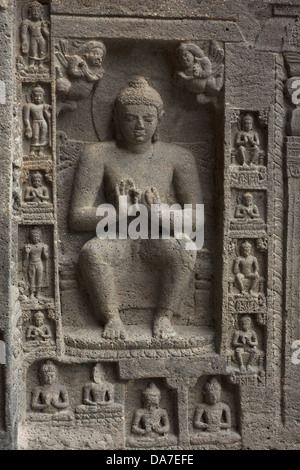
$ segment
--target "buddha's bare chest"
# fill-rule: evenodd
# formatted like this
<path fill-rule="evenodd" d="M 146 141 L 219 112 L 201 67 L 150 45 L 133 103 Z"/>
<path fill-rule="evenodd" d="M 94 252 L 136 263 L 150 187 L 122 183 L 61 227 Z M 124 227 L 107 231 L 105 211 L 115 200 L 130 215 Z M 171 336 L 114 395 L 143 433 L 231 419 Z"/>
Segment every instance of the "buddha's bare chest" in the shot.
<path fill-rule="evenodd" d="M 135 188 L 141 191 L 154 187 L 158 190 L 158 192 L 163 194 L 167 192 L 172 184 L 173 174 L 173 166 L 169 163 L 160 161 L 157 159 L 146 158 L 142 160 L 142 156 L 140 161 L 135 160 L 117 161 L 112 162 L 105 165 L 104 180 L 106 188 L 110 192 L 123 182 L 132 181 Z"/>

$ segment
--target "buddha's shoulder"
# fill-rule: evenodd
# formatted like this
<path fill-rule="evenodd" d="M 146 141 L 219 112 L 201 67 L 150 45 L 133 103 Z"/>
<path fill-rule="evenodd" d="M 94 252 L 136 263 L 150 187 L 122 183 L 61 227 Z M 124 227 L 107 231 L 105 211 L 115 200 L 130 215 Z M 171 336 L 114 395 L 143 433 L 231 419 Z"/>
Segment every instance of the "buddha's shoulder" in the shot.
<path fill-rule="evenodd" d="M 92 161 L 96 159 L 103 158 L 104 160 L 106 156 L 110 156 L 110 157 L 114 154 L 118 154 L 119 150 L 117 146 L 116 141 L 112 140 L 113 141 L 108 141 L 93 143 L 86 144 L 82 152 L 82 159 L 85 161 Z"/>
<path fill-rule="evenodd" d="M 102 152 L 108 150 L 117 150 L 118 148 L 117 144 L 115 140 L 111 140 L 109 141 L 97 142 L 93 143 L 89 143 L 84 146 L 84 152 L 85 154 Z"/>
<path fill-rule="evenodd" d="M 175 160 L 184 158 L 189 159 L 194 157 L 191 151 L 187 148 L 177 144 L 166 142 L 162 142 L 158 141 L 155 145 L 158 151 L 164 155 L 169 157 L 171 160 Z"/>

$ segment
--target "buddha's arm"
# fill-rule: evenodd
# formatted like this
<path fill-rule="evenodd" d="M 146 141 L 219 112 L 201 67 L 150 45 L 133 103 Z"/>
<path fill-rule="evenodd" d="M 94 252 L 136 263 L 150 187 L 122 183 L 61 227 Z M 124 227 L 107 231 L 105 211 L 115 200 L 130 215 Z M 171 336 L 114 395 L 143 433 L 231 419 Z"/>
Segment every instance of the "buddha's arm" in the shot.
<path fill-rule="evenodd" d="M 60 397 L 62 401 L 59 401 L 59 399 L 53 398 L 52 400 L 52 404 L 55 408 L 59 409 L 63 409 L 68 407 L 69 405 L 69 401 L 68 392 L 66 389 L 62 389 L 59 394 L 59 398 Z"/>
<path fill-rule="evenodd" d="M 258 346 L 258 342 L 256 332 L 253 330 L 250 338 L 249 345 L 253 347 L 257 347 Z"/>
<path fill-rule="evenodd" d="M 253 141 L 255 145 L 259 146 L 260 145 L 260 141 L 259 138 L 258 133 L 255 132 L 254 135 Z"/>
<path fill-rule="evenodd" d="M 238 148 L 241 146 L 245 145 L 246 141 L 245 143 L 245 137 L 243 133 L 239 132 L 236 136 L 235 143 Z"/>
<path fill-rule="evenodd" d="M 258 274 L 259 270 L 259 266 L 258 261 L 256 257 L 254 257 L 253 261 L 253 265 L 254 273 L 257 274 Z"/>
<path fill-rule="evenodd" d="M 109 386 L 109 388 L 108 386 L 105 394 L 105 398 L 108 398 L 107 399 L 107 400 L 105 399 L 105 402 L 106 404 L 110 404 L 113 403 L 114 399 L 113 397 L 114 393 L 114 388 L 113 386 Z"/>
<path fill-rule="evenodd" d="M 140 410 L 137 410 L 134 416 L 132 424 L 132 433 L 139 435 L 145 435 L 148 430 L 142 428 L 140 425 L 142 418 L 142 414 Z"/>
<path fill-rule="evenodd" d="M 259 218 L 259 213 L 258 209 L 256 205 L 255 204 L 252 208 L 252 215 L 251 213 L 252 218 Z"/>
<path fill-rule="evenodd" d="M 240 340 L 240 337 L 239 332 L 235 332 L 233 336 L 232 343 L 233 347 L 235 348 L 243 346 L 243 344 Z"/>
<path fill-rule="evenodd" d="M 202 420 L 203 412 L 204 414 L 204 409 L 201 405 L 196 408 L 194 419 L 194 427 L 198 429 L 203 429 L 207 428 L 208 425 Z"/>
<path fill-rule="evenodd" d="M 234 262 L 233 269 L 233 273 L 236 275 L 241 272 L 240 269 L 240 258 L 237 258 Z"/>
<path fill-rule="evenodd" d="M 35 334 L 34 334 L 35 332 L 33 327 L 29 327 L 27 330 L 26 334 L 26 338 L 29 339 L 35 339 Z"/>
<path fill-rule="evenodd" d="M 227 429 L 231 427 L 231 412 L 229 407 L 227 407 L 229 406 L 225 404 L 222 406 L 224 406 L 222 414 L 222 419 L 220 425 L 221 429 Z"/>
<path fill-rule="evenodd" d="M 32 201 L 34 197 L 30 188 L 26 188 L 24 197 L 24 201 L 28 202 Z"/>
<path fill-rule="evenodd" d="M 77 169 L 73 189 L 72 200 L 70 214 L 70 228 L 77 231 L 94 231 L 100 219 L 96 215 L 97 208 L 95 204 L 99 190 L 103 180 L 104 170 L 104 165 L 100 158 L 96 158 L 96 150 L 89 146 L 85 151 L 80 160 Z"/>
<path fill-rule="evenodd" d="M 49 328 L 46 326 L 43 331 L 43 339 L 47 339 L 51 337 L 51 333 Z"/>
<path fill-rule="evenodd" d="M 159 434 L 165 434 L 169 432 L 170 430 L 169 419 L 166 410 L 162 410 L 161 413 L 160 419 L 158 424 L 153 426 L 153 431 Z"/>
<path fill-rule="evenodd" d="M 44 260 L 48 260 L 49 256 L 49 249 L 48 245 L 44 244 L 42 250 L 42 257 Z"/>
<path fill-rule="evenodd" d="M 234 217 L 237 218 L 244 218 L 245 216 L 244 209 L 241 205 L 237 205 L 235 211 Z"/>
<path fill-rule="evenodd" d="M 42 198 L 41 196 L 42 201 L 48 201 L 50 199 L 48 189 L 46 188 L 44 188 L 42 192 Z"/>
<path fill-rule="evenodd" d="M 33 390 L 32 393 L 32 397 L 31 406 L 33 410 L 37 410 L 38 411 L 43 410 L 49 406 L 45 403 L 40 403 L 39 399 L 41 394 L 40 391 L 41 390 Z"/>
<path fill-rule="evenodd" d="M 83 389 L 83 404 L 88 405 L 95 405 L 95 401 L 94 403 L 90 398 L 91 387 L 89 385 L 85 385 Z"/>
<path fill-rule="evenodd" d="M 28 23 L 25 19 L 21 24 L 20 33 L 22 48 L 22 50 L 23 54 L 29 53 L 28 52 L 29 48 L 28 35 Z"/>

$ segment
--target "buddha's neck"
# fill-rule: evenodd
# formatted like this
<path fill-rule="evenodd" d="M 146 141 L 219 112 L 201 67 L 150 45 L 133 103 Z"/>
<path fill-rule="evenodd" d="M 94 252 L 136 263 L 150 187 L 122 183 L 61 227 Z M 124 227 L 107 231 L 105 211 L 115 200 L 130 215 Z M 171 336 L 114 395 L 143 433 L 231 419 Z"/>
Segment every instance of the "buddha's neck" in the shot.
<path fill-rule="evenodd" d="M 146 153 L 151 149 L 153 145 L 151 141 L 150 141 L 143 144 L 135 144 L 127 142 L 125 144 L 125 148 L 130 152 L 137 154 L 142 154 Z"/>

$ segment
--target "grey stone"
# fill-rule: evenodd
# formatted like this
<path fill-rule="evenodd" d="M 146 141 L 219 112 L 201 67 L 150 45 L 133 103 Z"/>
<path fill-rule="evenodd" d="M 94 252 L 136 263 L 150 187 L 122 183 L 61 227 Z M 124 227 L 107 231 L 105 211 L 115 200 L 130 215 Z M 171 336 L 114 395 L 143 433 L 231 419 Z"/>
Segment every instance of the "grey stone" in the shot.
<path fill-rule="evenodd" d="M 106 0 L 0 0 L 0 186 L 0 449 L 117 449 L 190 449 L 299 449 L 300 381 L 300 259 L 299 244 L 300 222 L 300 8 L 298 0 L 166 0 L 113 2 Z M 190 243 L 196 227 L 196 205 L 205 204 L 204 244 L 200 247 Z M 189 204 L 189 232 L 180 219 L 184 204 Z M 164 218 L 171 204 L 177 204 L 169 221 Z"/>

